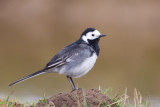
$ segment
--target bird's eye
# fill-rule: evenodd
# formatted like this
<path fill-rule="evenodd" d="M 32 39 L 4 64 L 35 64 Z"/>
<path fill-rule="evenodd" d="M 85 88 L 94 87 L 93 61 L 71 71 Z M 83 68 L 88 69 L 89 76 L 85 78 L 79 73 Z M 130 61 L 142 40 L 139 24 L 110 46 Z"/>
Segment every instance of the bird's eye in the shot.
<path fill-rule="evenodd" d="M 91 35 L 94 36 L 94 34 Z"/>

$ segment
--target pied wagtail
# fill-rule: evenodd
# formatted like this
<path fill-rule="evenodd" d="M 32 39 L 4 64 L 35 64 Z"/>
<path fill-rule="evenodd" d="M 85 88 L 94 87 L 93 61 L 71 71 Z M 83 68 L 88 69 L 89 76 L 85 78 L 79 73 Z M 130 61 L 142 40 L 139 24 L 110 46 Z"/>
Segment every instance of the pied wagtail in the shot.
<path fill-rule="evenodd" d="M 100 32 L 94 28 L 87 28 L 81 35 L 80 39 L 63 48 L 59 53 L 55 55 L 43 69 L 34 73 L 24 77 L 10 84 L 9 86 L 11 86 L 15 84 L 30 78 L 38 75 L 47 73 L 54 72 L 61 74 L 65 74 L 66 75 L 69 82 L 71 84 L 72 90 L 76 90 L 77 89 L 72 79 L 72 77 L 74 78 L 78 78 L 84 75 L 90 71 L 94 65 L 99 54 L 100 49 L 98 44 L 101 37 L 104 37 L 105 35 L 100 34 Z"/>

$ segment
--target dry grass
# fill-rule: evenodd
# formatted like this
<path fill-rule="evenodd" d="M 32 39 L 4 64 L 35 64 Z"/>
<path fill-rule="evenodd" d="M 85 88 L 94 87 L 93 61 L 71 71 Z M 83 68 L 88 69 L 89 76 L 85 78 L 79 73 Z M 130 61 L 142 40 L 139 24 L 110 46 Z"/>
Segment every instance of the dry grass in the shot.
<path fill-rule="evenodd" d="M 152 107 L 151 102 L 149 101 L 144 101 L 142 96 L 140 92 L 135 88 L 134 91 L 134 104 L 131 104 L 130 102 L 131 98 L 128 96 L 127 92 L 127 88 L 123 91 L 125 92 L 121 91 L 121 89 L 118 90 L 114 96 L 113 93 L 111 89 L 112 88 L 106 89 L 107 90 L 103 91 L 100 86 L 99 89 L 103 94 L 104 94 L 108 96 L 112 99 L 113 103 L 109 105 L 105 104 L 107 105 L 104 105 L 104 107 L 109 107 L 113 105 L 115 105 L 115 107 Z"/>

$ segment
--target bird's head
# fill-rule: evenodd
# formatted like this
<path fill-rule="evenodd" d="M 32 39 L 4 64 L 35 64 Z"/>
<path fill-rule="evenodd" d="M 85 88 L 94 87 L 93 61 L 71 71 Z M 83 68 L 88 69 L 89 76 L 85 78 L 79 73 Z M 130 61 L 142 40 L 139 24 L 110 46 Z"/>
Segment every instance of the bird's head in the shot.
<path fill-rule="evenodd" d="M 100 40 L 98 39 L 107 35 L 105 35 L 101 34 L 99 31 L 94 28 L 88 28 L 82 33 L 81 38 L 81 39 L 87 43 L 89 43 L 89 41 Z"/>

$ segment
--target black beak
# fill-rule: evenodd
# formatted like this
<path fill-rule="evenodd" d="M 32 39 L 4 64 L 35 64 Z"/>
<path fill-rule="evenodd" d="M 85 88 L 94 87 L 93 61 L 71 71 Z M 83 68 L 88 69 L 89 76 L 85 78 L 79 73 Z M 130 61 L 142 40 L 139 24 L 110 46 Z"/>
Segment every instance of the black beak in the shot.
<path fill-rule="evenodd" d="M 108 35 L 105 35 L 101 34 L 100 37 L 104 37 Z"/>

